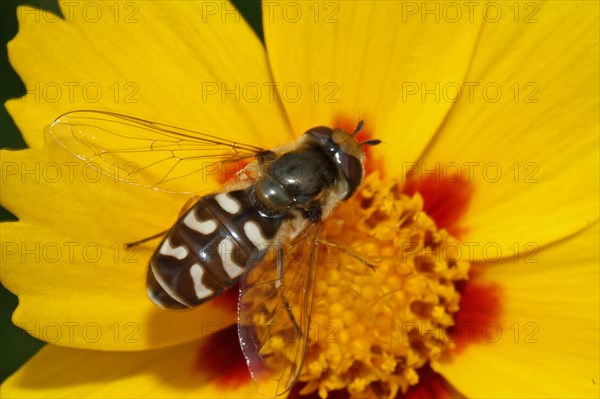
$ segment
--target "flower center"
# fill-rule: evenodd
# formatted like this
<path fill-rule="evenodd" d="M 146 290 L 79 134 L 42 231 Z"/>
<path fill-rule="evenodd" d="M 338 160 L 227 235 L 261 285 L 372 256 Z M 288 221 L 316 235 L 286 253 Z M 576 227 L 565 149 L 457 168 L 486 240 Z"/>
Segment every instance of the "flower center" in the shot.
<path fill-rule="evenodd" d="M 330 391 L 345 389 L 354 397 L 394 397 L 419 381 L 418 370 L 438 358 L 454 346 L 446 330 L 453 325 L 453 316 L 458 310 L 460 296 L 455 287 L 455 282 L 467 279 L 469 262 L 457 259 L 459 244 L 446 230 L 438 229 L 435 223 L 423 210 L 423 200 L 419 193 L 410 196 L 402 192 L 402 184 L 398 181 L 382 181 L 376 171 L 368 176 L 357 194 L 337 208 L 324 224 L 322 239 L 333 244 L 321 246 L 320 263 L 317 271 L 308 350 L 299 380 L 306 383 L 300 394 L 316 392 L 324 399 Z M 374 264 L 374 269 L 369 268 L 362 260 Z"/>

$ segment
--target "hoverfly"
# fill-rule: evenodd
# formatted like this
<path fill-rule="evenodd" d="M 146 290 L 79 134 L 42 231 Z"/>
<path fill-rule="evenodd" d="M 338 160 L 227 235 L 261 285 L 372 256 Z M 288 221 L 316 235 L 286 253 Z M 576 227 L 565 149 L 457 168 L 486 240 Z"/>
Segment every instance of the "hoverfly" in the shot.
<path fill-rule="evenodd" d="M 91 111 L 73 111 L 57 118 L 49 127 L 49 131 L 59 143 L 76 156 L 112 177 L 116 168 L 126 169 L 127 161 L 137 163 L 135 178 L 122 181 L 157 190 L 179 192 L 187 185 L 190 193 L 201 175 L 211 168 L 244 161 L 252 161 L 237 173 L 237 183 L 226 185 L 216 194 L 193 197 L 170 230 L 137 243 L 164 236 L 150 260 L 147 275 L 148 296 L 156 305 L 168 309 L 186 309 L 195 307 L 215 297 L 239 281 L 238 328 L 241 347 L 252 377 L 265 395 L 275 397 L 288 392 L 300 373 L 307 346 L 313 287 L 322 220 L 328 216 L 336 205 L 352 196 L 363 180 L 365 155 L 362 146 L 379 144 L 379 140 L 356 141 L 362 126 L 361 120 L 353 133 L 321 126 L 308 130 L 291 146 L 270 150 L 176 127 L 109 112 Z M 269 349 L 270 339 L 285 335 L 284 347 L 277 352 Z M 291 258 L 283 252 L 288 247 L 296 247 L 299 256 Z M 265 255 L 272 248 L 276 254 L 271 262 L 265 259 Z"/>

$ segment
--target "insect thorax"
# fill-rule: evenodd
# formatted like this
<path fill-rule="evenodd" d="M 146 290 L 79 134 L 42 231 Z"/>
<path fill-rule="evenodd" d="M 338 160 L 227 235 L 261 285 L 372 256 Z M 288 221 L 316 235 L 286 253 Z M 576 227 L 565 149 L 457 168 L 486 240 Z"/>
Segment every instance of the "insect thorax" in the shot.
<path fill-rule="evenodd" d="M 269 216 L 280 216 L 287 218 L 303 217 L 307 219 L 313 219 L 316 215 L 320 219 L 323 210 L 328 209 L 342 198 L 347 189 L 347 184 L 340 176 L 339 170 L 333 161 L 330 154 L 326 153 L 322 147 L 312 142 L 304 142 L 296 149 L 283 154 L 269 165 L 262 176 L 251 190 L 251 202 L 263 214 Z"/>

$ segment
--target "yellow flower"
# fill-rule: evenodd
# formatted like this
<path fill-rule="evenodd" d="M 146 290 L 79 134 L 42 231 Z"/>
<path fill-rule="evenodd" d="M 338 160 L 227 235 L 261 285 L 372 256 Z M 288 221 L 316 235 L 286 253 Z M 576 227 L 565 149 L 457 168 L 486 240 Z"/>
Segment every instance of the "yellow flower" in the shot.
<path fill-rule="evenodd" d="M 322 335 L 311 341 L 303 371 L 290 396 L 305 394 L 334 397 L 342 390 L 359 397 L 407 396 L 528 397 L 599 397 L 598 237 L 599 195 L 598 3 L 592 2 L 289 2 L 263 2 L 264 47 L 229 2 L 62 2 L 63 19 L 29 7 L 19 7 L 20 33 L 9 46 L 10 60 L 27 87 L 28 95 L 5 104 L 31 149 L 2 152 L 2 205 L 19 217 L 19 222 L 2 224 L 2 283 L 20 298 L 13 323 L 49 343 L 1 386 L 5 397 L 260 397 L 240 360 L 235 328 L 235 292 L 188 312 L 169 312 L 156 309 L 145 296 L 146 264 L 154 248 L 146 244 L 137 252 L 122 250 L 122 244 L 154 234 L 170 226 L 187 197 L 138 188 L 96 173 L 41 132 L 58 114 L 75 109 L 109 110 L 225 136 L 269 148 L 286 143 L 312 126 L 323 124 L 347 127 L 359 118 L 365 119 L 367 134 L 384 142 L 369 151 L 369 174 L 360 191 L 325 222 L 325 237 L 378 261 L 374 272 L 349 255 L 337 252 L 332 263 L 320 262 L 313 314 L 319 334 L 333 334 L 331 343 Z"/>

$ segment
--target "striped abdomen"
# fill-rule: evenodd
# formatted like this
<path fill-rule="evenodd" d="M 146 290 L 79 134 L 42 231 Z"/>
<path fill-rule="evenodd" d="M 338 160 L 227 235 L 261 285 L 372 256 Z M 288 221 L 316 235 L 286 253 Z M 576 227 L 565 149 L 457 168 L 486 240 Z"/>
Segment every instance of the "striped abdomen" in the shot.
<path fill-rule="evenodd" d="M 282 223 L 282 218 L 268 218 L 261 216 L 248 200 L 247 189 L 204 197 L 180 218 L 168 233 L 152 257 L 147 276 L 148 295 L 154 303 L 164 308 L 181 309 L 196 306 L 212 298 L 231 286 L 246 272 L 259 263 L 270 246 Z"/>

